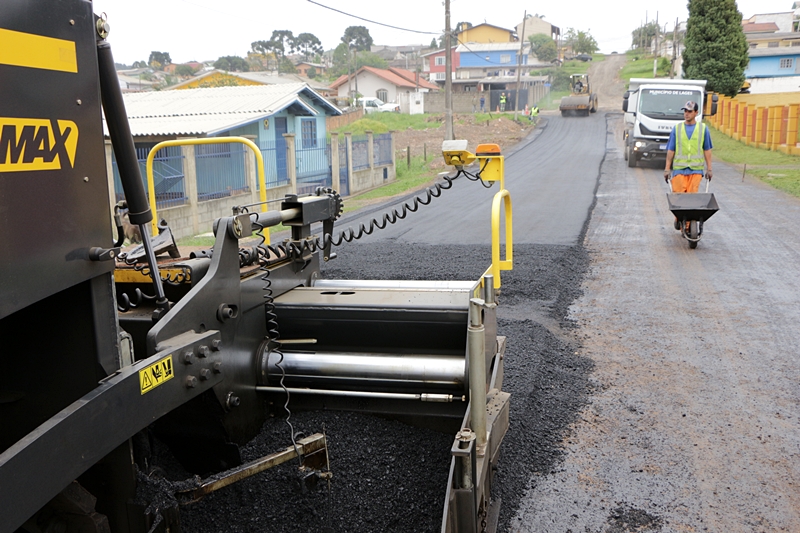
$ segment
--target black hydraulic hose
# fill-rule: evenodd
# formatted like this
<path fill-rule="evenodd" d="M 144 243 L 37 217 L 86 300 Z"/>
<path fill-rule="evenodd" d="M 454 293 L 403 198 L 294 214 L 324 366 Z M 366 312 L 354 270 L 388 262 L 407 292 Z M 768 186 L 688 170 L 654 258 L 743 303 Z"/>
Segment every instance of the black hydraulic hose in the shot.
<path fill-rule="evenodd" d="M 120 177 L 129 211 L 129 219 L 131 224 L 138 225 L 146 224 L 152 221 L 152 214 L 144 188 L 141 173 L 118 79 L 110 46 L 107 41 L 98 41 L 97 48 L 100 84 L 103 108 L 109 133 L 118 165 Z"/>

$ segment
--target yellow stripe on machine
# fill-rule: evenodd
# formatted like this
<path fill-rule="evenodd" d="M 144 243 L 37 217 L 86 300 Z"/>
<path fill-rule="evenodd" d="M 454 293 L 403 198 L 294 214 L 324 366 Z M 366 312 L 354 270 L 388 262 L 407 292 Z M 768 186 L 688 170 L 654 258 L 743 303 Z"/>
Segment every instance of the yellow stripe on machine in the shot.
<path fill-rule="evenodd" d="M 64 40 L 10 30 L 0 28 L 0 64 L 48 70 L 76 73 L 78 72 L 76 49 L 75 41 Z"/>
<path fill-rule="evenodd" d="M 152 283 L 152 279 L 150 275 L 146 274 L 141 271 L 130 268 L 117 268 L 114 272 L 115 283 Z M 160 267 L 159 271 L 162 282 L 170 281 L 184 283 L 191 283 L 191 269 L 184 267 L 173 268 L 167 267 Z"/>

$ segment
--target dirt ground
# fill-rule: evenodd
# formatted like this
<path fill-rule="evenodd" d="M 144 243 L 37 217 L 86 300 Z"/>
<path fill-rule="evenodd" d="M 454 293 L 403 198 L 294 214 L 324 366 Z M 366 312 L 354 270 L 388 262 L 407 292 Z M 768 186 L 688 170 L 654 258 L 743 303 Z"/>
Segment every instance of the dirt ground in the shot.
<path fill-rule="evenodd" d="M 454 135 L 456 139 L 467 139 L 470 152 L 474 152 L 476 147 L 483 143 L 497 143 L 503 151 L 509 149 L 520 141 L 536 127 L 526 116 L 519 114 L 516 123 L 513 119 L 514 115 L 510 114 L 491 114 L 490 120 L 476 124 L 475 115 L 469 114 L 454 114 Z M 398 164 L 406 159 L 408 149 L 413 157 L 427 154 L 431 170 L 439 172 L 447 169 L 441 157 L 441 146 L 445 131 L 444 114 L 429 116 L 430 127 L 423 130 L 408 129 L 394 133 Z"/>

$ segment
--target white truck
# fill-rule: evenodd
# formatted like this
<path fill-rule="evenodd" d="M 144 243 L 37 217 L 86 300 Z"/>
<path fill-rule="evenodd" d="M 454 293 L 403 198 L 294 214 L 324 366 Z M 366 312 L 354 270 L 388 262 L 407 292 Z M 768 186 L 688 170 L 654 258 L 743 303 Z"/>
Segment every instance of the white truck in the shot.
<path fill-rule="evenodd" d="M 668 140 L 672 128 L 684 118 L 682 108 L 688 100 L 696 102 L 700 112 L 696 120 L 702 121 L 707 95 L 705 90 L 706 80 L 631 78 L 628 91 L 623 96 L 622 108 L 625 113 L 625 128 L 624 133 L 625 147 L 624 155 L 629 167 L 635 167 L 641 161 L 665 160 Z M 710 115 L 716 114 L 718 96 L 713 94 Z"/>

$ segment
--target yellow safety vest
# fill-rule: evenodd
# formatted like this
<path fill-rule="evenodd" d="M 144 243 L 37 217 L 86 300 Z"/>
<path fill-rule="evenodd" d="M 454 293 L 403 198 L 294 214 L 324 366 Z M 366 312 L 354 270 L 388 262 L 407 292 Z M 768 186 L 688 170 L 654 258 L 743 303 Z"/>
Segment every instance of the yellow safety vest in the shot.
<path fill-rule="evenodd" d="M 694 169 L 703 170 L 705 161 L 703 147 L 705 137 L 706 125 L 703 123 L 698 123 L 695 128 L 694 133 L 690 140 L 687 136 L 685 123 L 681 122 L 676 127 L 676 151 L 673 163 L 673 168 L 677 170 L 688 168 L 694 170 Z"/>

